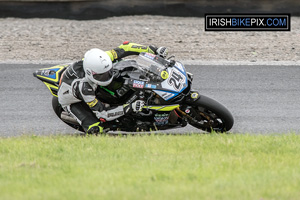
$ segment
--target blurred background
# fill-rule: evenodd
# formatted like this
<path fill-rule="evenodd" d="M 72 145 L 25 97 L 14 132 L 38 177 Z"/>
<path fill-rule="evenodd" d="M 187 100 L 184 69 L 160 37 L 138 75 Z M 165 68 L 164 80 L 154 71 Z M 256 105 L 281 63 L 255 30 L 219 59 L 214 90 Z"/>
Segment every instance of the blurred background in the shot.
<path fill-rule="evenodd" d="M 203 17 L 205 13 L 288 13 L 299 16 L 300 14 L 300 0 L 100 0 L 96 1 L 76 0 L 14 0 L 6 1 L 0 0 L 0 17 L 10 17 L 33 18 L 37 17 L 42 18 L 58 18 L 82 20 L 89 19 L 98 19 L 116 16 L 141 15 L 162 15 L 166 16 Z"/>

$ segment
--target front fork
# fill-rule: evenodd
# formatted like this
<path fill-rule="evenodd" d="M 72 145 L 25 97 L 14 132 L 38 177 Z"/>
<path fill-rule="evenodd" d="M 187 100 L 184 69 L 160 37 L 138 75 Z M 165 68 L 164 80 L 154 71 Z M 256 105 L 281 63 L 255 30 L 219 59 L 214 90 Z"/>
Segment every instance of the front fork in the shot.
<path fill-rule="evenodd" d="M 201 97 L 199 93 L 195 91 L 192 91 L 186 96 L 185 101 L 185 105 L 180 106 L 180 108 L 176 108 L 176 112 L 181 113 L 179 114 L 183 117 L 182 118 L 189 122 L 197 123 L 201 123 L 202 124 L 204 122 L 200 122 L 197 118 L 198 115 L 200 115 L 202 119 L 203 119 L 209 122 L 211 120 L 209 116 L 202 112 L 198 110 L 195 110 L 191 105 Z"/>

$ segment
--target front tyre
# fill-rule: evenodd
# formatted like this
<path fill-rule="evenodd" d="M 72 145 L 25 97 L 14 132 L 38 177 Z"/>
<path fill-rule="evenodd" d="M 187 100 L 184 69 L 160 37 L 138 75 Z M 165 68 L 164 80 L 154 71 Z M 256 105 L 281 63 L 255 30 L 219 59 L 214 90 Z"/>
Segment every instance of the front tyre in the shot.
<path fill-rule="evenodd" d="M 218 102 L 208 97 L 201 95 L 199 99 L 191 103 L 190 104 L 191 109 L 190 110 L 188 116 L 189 114 L 188 120 L 189 124 L 190 124 L 195 127 L 208 132 L 216 131 L 217 132 L 224 132 L 229 131 L 232 127 L 234 123 L 234 120 L 232 115 L 228 109 Z"/>

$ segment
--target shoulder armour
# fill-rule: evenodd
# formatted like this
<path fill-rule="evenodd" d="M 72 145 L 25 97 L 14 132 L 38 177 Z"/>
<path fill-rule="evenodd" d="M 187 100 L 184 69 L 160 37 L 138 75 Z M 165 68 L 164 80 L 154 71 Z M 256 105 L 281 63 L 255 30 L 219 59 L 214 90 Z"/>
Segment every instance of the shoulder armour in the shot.
<path fill-rule="evenodd" d="M 86 96 L 93 95 L 95 95 L 95 91 L 92 87 L 88 82 L 83 82 L 82 87 L 81 91 L 82 89 L 82 94 Z"/>

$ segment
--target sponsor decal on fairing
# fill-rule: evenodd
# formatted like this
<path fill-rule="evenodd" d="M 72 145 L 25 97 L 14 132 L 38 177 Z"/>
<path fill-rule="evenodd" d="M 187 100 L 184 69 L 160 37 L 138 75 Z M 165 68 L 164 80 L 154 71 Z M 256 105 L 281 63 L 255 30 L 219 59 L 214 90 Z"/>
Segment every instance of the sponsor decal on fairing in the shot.
<path fill-rule="evenodd" d="M 144 88 L 144 86 L 145 82 L 143 81 L 134 80 L 133 83 L 133 87 L 136 88 Z"/>

